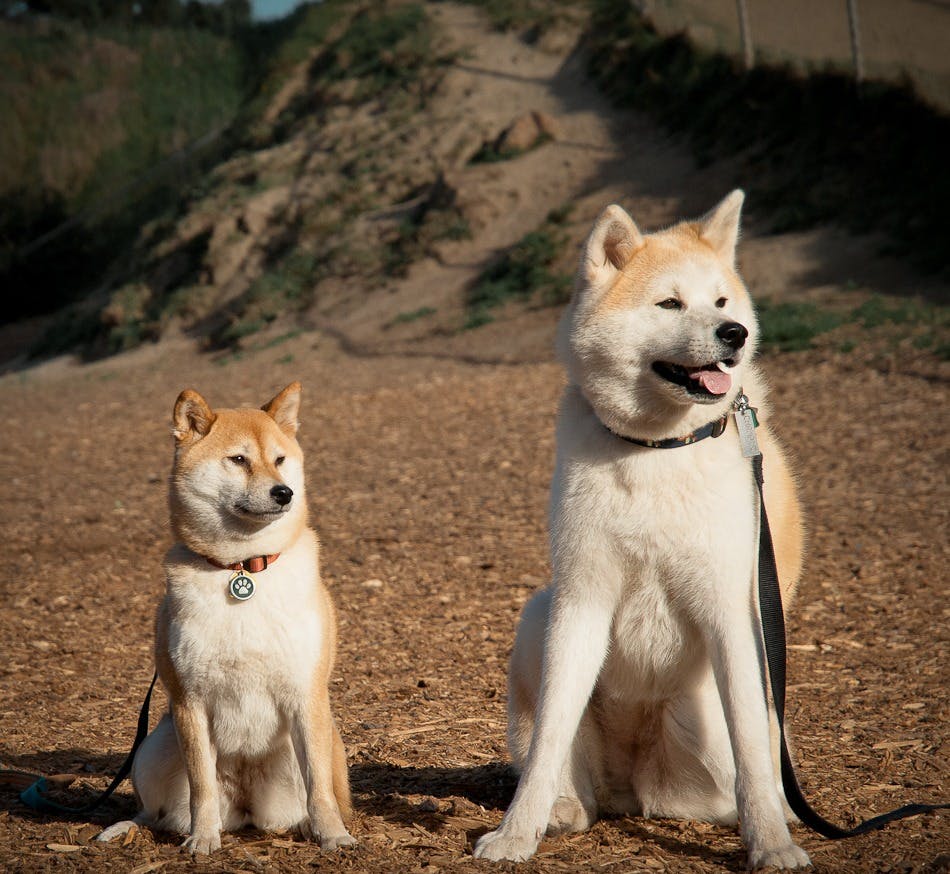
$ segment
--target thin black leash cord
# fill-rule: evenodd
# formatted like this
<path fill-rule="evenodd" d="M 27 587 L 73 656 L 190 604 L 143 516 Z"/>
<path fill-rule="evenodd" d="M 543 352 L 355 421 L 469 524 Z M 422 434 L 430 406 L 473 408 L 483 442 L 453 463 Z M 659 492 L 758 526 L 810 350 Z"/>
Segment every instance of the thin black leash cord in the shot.
<path fill-rule="evenodd" d="M 950 804 L 931 804 L 911 803 L 889 812 L 867 819 L 851 829 L 844 829 L 825 819 L 808 804 L 799 786 L 787 746 L 784 725 L 786 681 L 786 640 L 783 608 L 772 539 L 765 507 L 763 488 L 762 454 L 752 455 L 752 466 L 759 494 L 760 520 L 760 537 L 758 561 L 758 583 L 759 605 L 768 671 L 780 734 L 781 775 L 786 798 L 791 809 L 805 825 L 826 838 L 835 840 L 857 836 L 879 829 L 893 821 L 936 810 L 950 808 Z"/>
<path fill-rule="evenodd" d="M 130 773 L 137 750 L 148 733 L 150 699 L 158 677 L 155 672 L 139 713 L 136 735 L 131 749 L 123 764 L 107 789 L 93 801 L 81 807 L 70 807 L 59 804 L 44 795 L 49 789 L 49 784 L 45 777 L 40 777 L 20 794 L 20 800 L 37 811 L 52 813 L 64 813 L 76 815 L 91 813 L 99 807 L 111 796 L 118 786 Z"/>

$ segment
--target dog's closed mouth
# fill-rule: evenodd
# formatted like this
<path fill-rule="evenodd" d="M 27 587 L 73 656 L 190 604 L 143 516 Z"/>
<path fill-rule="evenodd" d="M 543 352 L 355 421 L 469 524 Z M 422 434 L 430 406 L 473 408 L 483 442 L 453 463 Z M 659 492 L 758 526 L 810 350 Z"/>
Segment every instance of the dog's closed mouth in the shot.
<path fill-rule="evenodd" d="M 697 367 L 689 367 L 669 362 L 654 361 L 652 368 L 657 375 L 666 380 L 686 389 L 688 393 L 698 398 L 720 398 L 729 391 L 732 381 L 730 374 L 724 371 L 721 367 L 732 367 L 735 363 L 733 359 L 725 360 Z"/>
<path fill-rule="evenodd" d="M 281 507 L 273 509 L 263 510 L 255 510 L 244 504 L 238 503 L 234 505 L 236 510 L 242 515 L 258 517 L 262 518 L 282 515 L 287 509 L 287 507 Z"/>

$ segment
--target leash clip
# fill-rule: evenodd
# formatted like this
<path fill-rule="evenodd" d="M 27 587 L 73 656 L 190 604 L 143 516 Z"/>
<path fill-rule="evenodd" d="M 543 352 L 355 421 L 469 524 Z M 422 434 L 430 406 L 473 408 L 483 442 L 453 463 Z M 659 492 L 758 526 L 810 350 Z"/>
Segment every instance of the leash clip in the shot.
<path fill-rule="evenodd" d="M 755 434 L 755 430 L 759 424 L 756 413 L 756 409 L 750 406 L 748 397 L 741 391 L 734 402 L 734 415 L 739 436 L 742 455 L 746 458 L 751 458 L 761 454 Z"/>

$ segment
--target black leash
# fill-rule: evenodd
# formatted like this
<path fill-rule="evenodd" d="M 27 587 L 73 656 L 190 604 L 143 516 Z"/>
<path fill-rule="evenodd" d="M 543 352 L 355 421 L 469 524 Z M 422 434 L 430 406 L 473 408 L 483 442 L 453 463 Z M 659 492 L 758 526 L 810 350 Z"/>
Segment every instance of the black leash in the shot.
<path fill-rule="evenodd" d="M 785 730 L 786 674 L 786 640 L 784 614 L 772 539 L 765 506 L 762 457 L 755 434 L 758 423 L 755 410 L 740 388 L 733 410 L 743 456 L 751 459 L 753 472 L 759 495 L 759 516 L 758 584 L 759 606 L 767 667 L 780 734 L 780 758 L 783 787 L 789 806 L 802 823 L 824 837 L 833 840 L 858 836 L 881 828 L 891 822 L 924 813 L 950 808 L 950 804 L 929 804 L 913 803 L 868 819 L 851 829 L 844 829 L 825 819 L 808 804 L 798 783 L 787 746 Z M 661 440 L 642 440 L 607 431 L 630 443 L 650 448 L 671 449 L 689 445 L 709 437 L 719 437 L 724 431 L 726 415 L 684 437 Z"/>
<path fill-rule="evenodd" d="M 114 792 L 118 786 L 130 773 L 137 750 L 148 733 L 150 700 L 157 678 L 157 671 L 153 677 L 139 714 L 136 735 L 130 752 L 109 786 L 104 792 L 91 802 L 81 807 L 69 807 L 58 803 L 45 796 L 50 787 L 46 777 L 40 777 L 19 795 L 21 800 L 36 811 L 47 813 L 65 813 L 75 815 L 83 815 L 93 812 L 105 802 Z"/>
<path fill-rule="evenodd" d="M 781 775 L 786 798 L 791 809 L 805 825 L 824 837 L 834 840 L 858 836 L 881 828 L 891 822 L 924 813 L 949 808 L 950 804 L 932 804 L 912 803 L 865 820 L 851 829 L 842 828 L 826 820 L 809 805 L 799 786 L 787 746 L 784 726 L 786 682 L 786 643 L 784 614 L 772 539 L 765 506 L 763 486 L 762 456 L 760 452 L 751 457 L 754 476 L 759 491 L 760 527 L 758 566 L 758 595 L 767 666 L 780 735 Z"/>

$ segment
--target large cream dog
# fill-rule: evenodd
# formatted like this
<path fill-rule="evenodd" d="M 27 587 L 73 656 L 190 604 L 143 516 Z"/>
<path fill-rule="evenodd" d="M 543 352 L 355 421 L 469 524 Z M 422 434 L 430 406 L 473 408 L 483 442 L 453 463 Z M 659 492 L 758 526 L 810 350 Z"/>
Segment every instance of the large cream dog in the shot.
<path fill-rule="evenodd" d="M 171 525 L 177 540 L 165 559 L 167 592 L 157 615 L 155 654 L 158 673 L 170 696 L 170 710 L 138 749 L 131 776 L 142 809 L 134 822 L 187 835 L 183 847 L 207 854 L 221 847 L 221 833 L 249 825 L 266 830 L 295 829 L 330 850 L 355 843 L 343 824 L 351 809 L 345 753 L 331 714 L 327 685 L 335 654 L 336 625 L 331 600 L 320 580 L 317 536 L 308 526 L 302 453 L 296 439 L 300 384 L 292 383 L 262 409 L 211 409 L 199 394 L 186 389 L 174 407 L 175 453 L 170 492 Z M 126 832 L 132 823 L 123 821 L 102 832 L 101 841 Z"/>
<path fill-rule="evenodd" d="M 751 360 L 757 341 L 756 314 L 734 264 L 743 194 L 735 190 L 704 218 L 645 236 L 621 208 L 612 205 L 599 217 L 585 245 L 574 296 L 562 322 L 557 344 L 570 377 L 557 425 L 557 458 L 551 502 L 553 584 L 526 604 L 515 641 L 509 680 L 509 746 L 522 778 L 500 828 L 480 838 L 474 855 L 493 860 L 530 858 L 544 833 L 588 829 L 599 811 L 739 824 L 751 866 L 807 866 L 809 856 L 791 841 L 777 772 L 760 660 L 760 633 L 754 590 L 757 531 L 756 489 L 749 460 L 743 457 L 730 411 L 741 389 L 759 411 L 767 506 L 786 600 L 800 575 L 803 536 L 794 484 L 767 423 L 766 389 Z M 689 435 L 721 419 L 725 432 L 688 444 Z M 677 448 L 653 448 L 625 440 L 651 441 L 687 438 Z"/>

